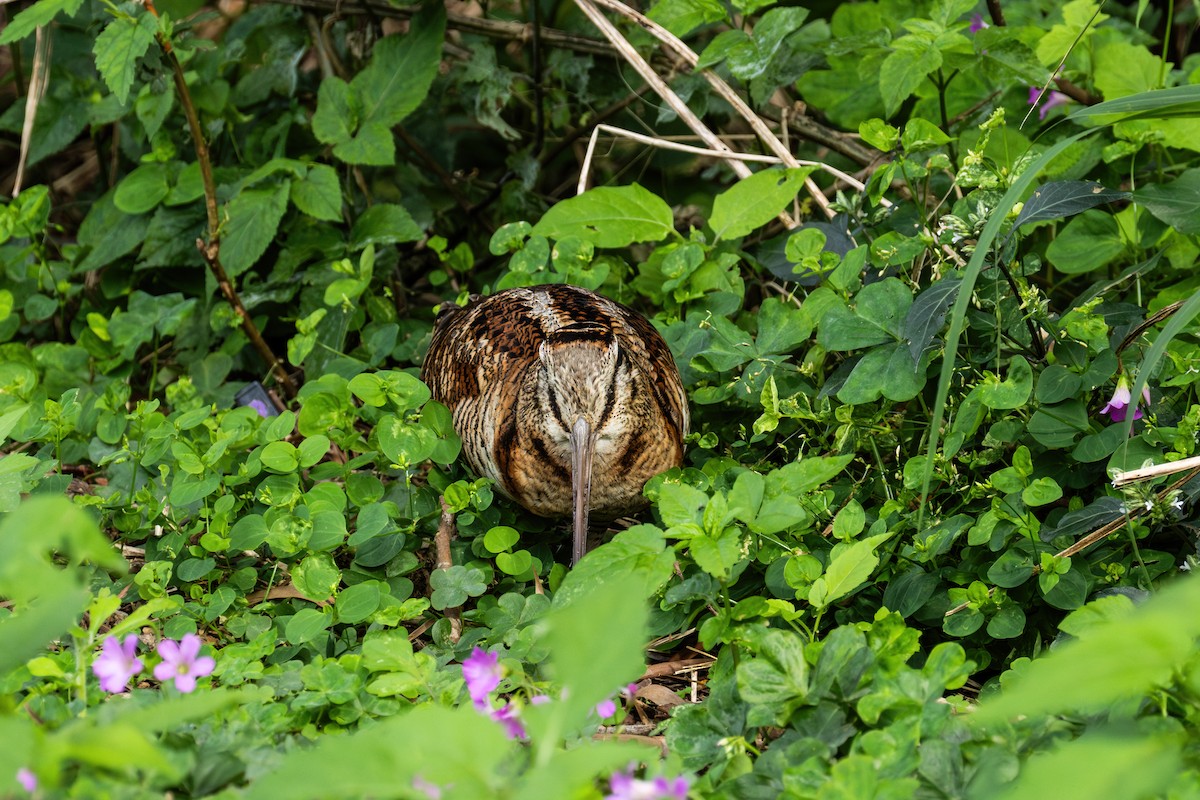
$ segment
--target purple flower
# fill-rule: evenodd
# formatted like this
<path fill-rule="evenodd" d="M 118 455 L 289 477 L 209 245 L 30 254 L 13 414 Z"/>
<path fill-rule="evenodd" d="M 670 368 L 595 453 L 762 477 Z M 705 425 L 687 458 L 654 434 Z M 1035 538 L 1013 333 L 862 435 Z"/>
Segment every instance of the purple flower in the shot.
<path fill-rule="evenodd" d="M 1062 92 L 1054 91 L 1050 91 L 1046 93 L 1046 101 L 1041 107 L 1039 111 L 1039 120 L 1044 120 L 1050 110 L 1058 106 L 1064 105 L 1070 102 L 1070 97 Z M 1042 90 L 1036 86 L 1030 86 L 1028 104 L 1032 106 L 1036 106 L 1042 97 Z"/>
<path fill-rule="evenodd" d="M 990 27 L 988 23 L 983 18 L 981 14 L 977 13 L 972 15 L 969 27 L 969 32 L 973 34 L 977 33 L 981 30 Z"/>
<path fill-rule="evenodd" d="M 509 739 L 522 740 L 526 738 L 526 730 L 517 715 L 516 707 L 511 702 L 499 709 L 495 709 L 490 712 L 491 718 L 502 725 Z"/>
<path fill-rule="evenodd" d="M 38 788 L 38 781 L 36 775 L 26 767 L 21 767 L 16 774 L 16 779 L 27 792 L 32 793 Z"/>
<path fill-rule="evenodd" d="M 94 659 L 92 669 L 98 679 L 102 690 L 111 693 L 119 693 L 127 690 L 129 681 L 143 669 L 143 662 L 136 655 L 138 640 L 136 635 L 131 634 L 125 638 L 123 644 L 117 637 L 109 636 L 104 640 L 101 654 Z"/>
<path fill-rule="evenodd" d="M 177 643 L 172 640 L 163 640 L 158 644 L 157 651 L 163 661 L 154 668 L 154 677 L 163 682 L 174 680 L 175 688 L 182 693 L 191 693 L 196 687 L 196 679 L 211 674 L 216 666 L 213 658 L 199 655 L 202 642 L 196 634 L 187 634 Z"/>
<path fill-rule="evenodd" d="M 247 405 L 258 413 L 260 417 L 264 417 L 265 418 L 271 416 L 266 405 L 262 400 L 255 399 L 250 401 Z"/>
<path fill-rule="evenodd" d="M 489 694 L 497 688 L 501 679 L 501 670 L 498 664 L 499 652 L 488 653 L 476 646 L 469 657 L 462 663 L 463 675 L 473 704 L 479 711 L 487 710 Z"/>
<path fill-rule="evenodd" d="M 1123 422 L 1127 415 L 1127 409 L 1132 399 L 1129 382 L 1124 374 L 1118 377 L 1116 388 L 1111 398 L 1099 413 L 1103 415 L 1107 415 L 1115 422 Z M 1148 385 L 1142 390 L 1142 398 L 1147 406 L 1152 402 Z M 1133 420 L 1137 420 L 1143 418 L 1143 411 L 1135 404 Z"/>
<path fill-rule="evenodd" d="M 617 708 L 614 700 L 610 698 L 602 701 L 594 707 L 596 712 L 601 718 L 607 718 L 613 716 L 616 712 Z"/>
<path fill-rule="evenodd" d="M 439 800 L 442 796 L 442 788 L 418 775 L 415 775 L 412 780 L 412 784 L 413 788 L 430 798 L 430 800 Z"/>
<path fill-rule="evenodd" d="M 686 800 L 689 787 L 689 780 L 682 776 L 671 779 L 661 776 L 651 780 L 643 780 L 634 777 L 631 769 L 626 772 L 613 774 L 610 779 L 610 794 L 605 796 L 605 800 Z"/>

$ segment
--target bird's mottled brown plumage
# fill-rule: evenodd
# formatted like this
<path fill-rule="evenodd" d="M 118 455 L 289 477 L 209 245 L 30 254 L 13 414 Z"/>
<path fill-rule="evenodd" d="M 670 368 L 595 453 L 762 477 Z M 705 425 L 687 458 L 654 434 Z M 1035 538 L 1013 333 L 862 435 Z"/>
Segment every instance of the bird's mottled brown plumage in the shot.
<path fill-rule="evenodd" d="M 436 399 L 450 408 L 471 469 L 492 479 L 502 492 L 537 514 L 552 517 L 571 514 L 574 504 L 572 479 L 575 442 L 587 439 L 592 452 L 589 511 L 597 517 L 610 519 L 645 507 L 641 489 L 650 477 L 681 463 L 689 419 L 686 398 L 672 354 L 655 328 L 635 311 L 587 290 L 563 284 L 506 290 L 462 307 L 443 307 L 421 373 Z M 582 554 L 577 511 L 575 559 Z M 587 476 L 587 464 L 580 464 L 580 473 Z"/>

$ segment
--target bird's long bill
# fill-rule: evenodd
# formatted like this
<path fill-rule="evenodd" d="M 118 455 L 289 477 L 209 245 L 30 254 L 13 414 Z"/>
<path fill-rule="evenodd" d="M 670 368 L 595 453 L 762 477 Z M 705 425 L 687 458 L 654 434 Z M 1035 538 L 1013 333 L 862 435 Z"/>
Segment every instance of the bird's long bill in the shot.
<path fill-rule="evenodd" d="M 582 558 L 586 549 L 590 500 L 590 491 L 594 445 L 594 436 L 589 423 L 582 417 L 577 417 L 573 425 L 570 437 L 572 456 L 572 488 L 574 505 L 573 528 L 572 567 Z"/>

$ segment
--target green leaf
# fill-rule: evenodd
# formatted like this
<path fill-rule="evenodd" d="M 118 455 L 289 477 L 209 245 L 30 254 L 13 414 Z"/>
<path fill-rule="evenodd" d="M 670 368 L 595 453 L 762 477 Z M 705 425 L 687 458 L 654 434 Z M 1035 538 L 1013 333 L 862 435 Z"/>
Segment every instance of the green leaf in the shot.
<path fill-rule="evenodd" d="M 310 167 L 302 179 L 292 181 L 290 191 L 291 201 L 301 212 L 316 219 L 334 222 L 340 222 L 342 218 L 342 193 L 336 170 L 331 166 L 324 164 L 317 164 Z"/>
<path fill-rule="evenodd" d="M 789 35 L 799 29 L 810 12 L 806 9 L 797 7 L 778 7 L 768 11 L 756 22 L 751 36 L 730 49 L 727 55 L 727 65 L 734 76 L 744 81 L 749 81 L 762 75 L 776 58 Z"/>
<path fill-rule="evenodd" d="M 1148 184 L 1133 193 L 1135 201 L 1149 210 L 1156 217 L 1182 233 L 1192 235 L 1200 233 L 1200 169 L 1190 169 L 1181 173 L 1176 180 L 1163 184 Z"/>
<path fill-rule="evenodd" d="M 713 210 L 709 223 L 715 234 L 714 241 L 730 238 L 739 238 L 748 234 L 774 219 L 785 207 L 793 201 L 803 184 L 804 179 L 814 170 L 813 166 L 796 169 L 766 169 L 745 178 L 715 197 L 713 203 Z"/>
<path fill-rule="evenodd" d="M 754 637 L 757 652 L 753 658 L 745 659 L 736 669 L 738 691 L 744 701 L 751 704 L 777 707 L 775 711 L 784 710 L 788 704 L 805 698 L 808 693 L 808 668 L 801 637 L 790 631 L 764 629 Z"/>
<path fill-rule="evenodd" d="M 808 600 L 816 608 L 822 609 L 861 586 L 869 577 L 880 561 L 874 550 L 877 546 L 888 539 L 892 534 L 888 532 L 866 538 L 849 545 L 835 547 L 830 561 L 823 575 L 814 582 L 810 590 Z"/>
<path fill-rule="evenodd" d="M 365 620 L 378 609 L 382 598 L 381 583 L 377 581 L 366 581 L 343 590 L 337 597 L 335 604 L 335 609 L 339 623 L 355 624 Z"/>
<path fill-rule="evenodd" d="M 1056 501 L 1064 495 L 1060 486 L 1051 477 L 1036 478 L 1029 486 L 1023 489 L 1021 494 L 1022 500 L 1027 506 L 1034 507 L 1045 505 Z"/>
<path fill-rule="evenodd" d="M 80 227 L 78 235 L 78 243 L 90 248 L 83 259 L 75 267 L 75 272 L 91 271 L 108 265 L 117 259 L 130 253 L 143 243 L 151 221 L 150 215 L 129 215 L 122 212 L 114 204 L 114 191 L 108 193 L 92 206 Z"/>
<path fill-rule="evenodd" d="M 502 553 L 508 550 L 519 541 L 520 536 L 517 530 L 508 526 L 497 526 L 488 530 L 484 537 L 484 547 L 492 554 Z"/>
<path fill-rule="evenodd" d="M 643 672 L 642 646 L 645 640 L 648 611 L 646 585 L 635 573 L 611 573 L 581 594 L 565 597 L 560 593 L 555 596 L 552 609 L 544 618 L 545 632 L 542 640 L 550 651 L 551 675 L 562 683 L 561 701 L 528 708 L 531 737 L 537 749 L 546 750 L 557 746 L 557 737 L 551 732 L 576 729 L 597 705 Z M 598 637 L 606 644 L 602 647 L 594 647 Z"/>
<path fill-rule="evenodd" d="M 905 126 L 901 142 L 905 153 L 914 153 L 937 148 L 949 142 L 950 138 L 933 123 L 919 117 L 914 117 Z"/>
<path fill-rule="evenodd" d="M 49 23 L 60 13 L 65 12 L 68 17 L 73 17 L 82 6 L 83 0 L 41 0 L 15 15 L 0 34 L 0 44 L 10 44 L 31 34 L 38 28 Z"/>
<path fill-rule="evenodd" d="M 874 118 L 863 121 L 858 127 L 859 133 L 865 143 L 883 152 L 889 152 L 898 145 L 900 138 L 900 130 L 878 118 Z"/>
<path fill-rule="evenodd" d="M 950 306 L 954 302 L 962 279 L 955 277 L 945 277 L 930 285 L 915 298 L 905 318 L 903 329 L 903 337 L 909 342 L 910 352 L 914 361 L 918 361 L 932 342 L 937 333 L 941 330 Z"/>
<path fill-rule="evenodd" d="M 942 54 L 932 42 L 914 35 L 908 35 L 896 40 L 893 44 L 894 51 L 883 60 L 879 72 L 878 85 L 884 101 L 886 116 L 891 117 L 906 99 L 912 95 L 925 79 L 942 65 Z"/>
<path fill-rule="evenodd" d="M 1033 374 L 1031 366 L 1023 357 L 1016 355 L 1011 359 L 1007 376 L 1003 382 L 994 377 L 987 379 L 979 388 L 979 399 L 986 408 L 1004 410 L 1020 408 L 1026 403 L 1030 396 L 1033 386 Z"/>
<path fill-rule="evenodd" d="M 127 175 L 117 187 L 113 200 L 117 208 L 128 214 L 142 214 L 156 208 L 169 192 L 169 170 L 167 165 L 159 163 L 148 163 L 139 166 Z"/>
<path fill-rule="evenodd" d="M 258 261 L 273 241 L 287 207 L 289 192 L 289 182 L 285 181 L 275 188 L 256 188 L 243 190 L 227 204 L 228 221 L 223 229 L 220 254 L 222 262 L 231 277 L 235 277 L 248 269 Z"/>
<path fill-rule="evenodd" d="M 297 590 L 305 597 L 318 603 L 326 601 L 333 596 L 341 582 L 342 574 L 331 556 L 326 553 L 316 553 L 305 558 L 292 569 L 292 581 Z"/>
<path fill-rule="evenodd" d="M 871 402 L 882 396 L 898 402 L 905 402 L 917 396 L 924 386 L 926 381 L 924 368 L 914 363 L 907 344 L 896 342 L 871 349 L 855 365 L 845 382 L 836 394 L 837 398 L 848 405 L 856 405 Z"/>
<path fill-rule="evenodd" d="M 268 443 L 259 454 L 264 467 L 270 471 L 278 473 L 292 473 L 298 468 L 298 458 L 295 446 L 288 442 L 282 441 Z"/>
<path fill-rule="evenodd" d="M 272 771 L 255 779 L 244 791 L 245 800 L 327 800 L 331 797 L 348 798 L 402 796 L 397 787 L 411 787 L 416 776 L 437 786 L 454 786 L 454 798 L 482 798 L 494 795 L 496 775 L 513 755 L 513 747 L 498 724 L 466 704 L 456 709 L 427 703 L 342 736 L 322 736 L 310 747 L 289 752 L 272 764 Z M 414 796 L 416 789 L 403 795 Z"/>
<path fill-rule="evenodd" d="M 137 63 L 154 41 L 157 30 L 157 20 L 150 13 L 142 13 L 135 19 L 118 16 L 96 38 L 94 48 L 97 69 L 121 105 L 126 103 L 136 70 Z"/>
<path fill-rule="evenodd" d="M 377 246 L 421 240 L 424 233 L 408 211 L 402 206 L 397 204 L 379 203 L 366 210 L 354 223 L 350 231 L 349 246 L 352 251 L 362 250 L 369 245 Z"/>
<path fill-rule="evenodd" d="M 349 84 L 340 78 L 331 76 L 322 80 L 318 92 L 318 104 L 311 123 L 314 136 L 323 144 L 337 144 L 348 141 L 356 128 L 360 110 L 360 105 L 355 94 L 351 90 Z"/>
<path fill-rule="evenodd" d="M 1085 631 L 1077 640 L 1064 643 L 1020 672 L 1019 680 L 1005 681 L 1002 694 L 979 704 L 976 720 L 981 723 L 995 723 L 1021 715 L 1033 717 L 1061 713 L 1076 714 L 1110 709 L 1165 684 L 1195 654 L 1195 638 L 1200 635 L 1200 615 L 1180 611 L 1200 607 L 1200 580 L 1184 577 L 1164 587 L 1129 614 Z M 1078 679 L 1083 673 L 1089 677 L 1085 682 Z"/>
<path fill-rule="evenodd" d="M 1092 271 L 1106 266 L 1124 253 L 1126 245 L 1121 235 L 1116 219 L 1110 214 L 1095 210 L 1085 212 L 1070 221 L 1046 249 L 1046 256 L 1056 269 L 1067 274 L 1080 274 Z"/>
<path fill-rule="evenodd" d="M 1025 203 L 1013 224 L 1013 230 L 1030 223 L 1059 219 L 1076 214 L 1102 204 L 1128 199 L 1130 192 L 1106 189 L 1103 185 L 1093 181 L 1082 181 L 1067 180 L 1046 183 L 1037 189 Z"/>
<path fill-rule="evenodd" d="M 285 637 L 291 644 L 303 644 L 317 638 L 330 626 L 332 619 L 329 614 L 315 609 L 306 608 L 298 612 L 288 620 L 285 630 Z"/>
<path fill-rule="evenodd" d="M 640 241 L 661 241 L 674 234 L 672 209 L 661 199 L 636 183 L 621 187 L 598 187 L 562 201 L 551 207 L 533 229 L 534 234 L 556 239 L 574 236 L 600 247 L 622 247 Z"/>
<path fill-rule="evenodd" d="M 865 286 L 855 297 L 855 307 L 853 311 L 841 305 L 832 306 L 822 318 L 818 327 L 818 343 L 830 351 L 845 351 L 858 349 L 901 339 L 903 335 L 903 322 L 913 302 L 911 291 L 897 278 L 888 278 Z"/>
<path fill-rule="evenodd" d="M 352 79 L 350 87 L 361 100 L 363 122 L 390 128 L 403 120 L 425 99 L 440 64 L 445 25 L 445 10 L 443 4 L 431 3 L 422 6 L 420 12 L 414 17 L 406 34 L 386 36 L 375 43 L 369 65 Z"/>

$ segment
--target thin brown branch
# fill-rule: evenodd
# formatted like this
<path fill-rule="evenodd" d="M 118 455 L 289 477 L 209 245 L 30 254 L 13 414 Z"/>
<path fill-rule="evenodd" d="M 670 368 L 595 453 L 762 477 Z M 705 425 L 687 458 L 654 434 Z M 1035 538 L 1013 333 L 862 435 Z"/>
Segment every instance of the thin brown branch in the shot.
<path fill-rule="evenodd" d="M 441 512 L 438 529 L 435 535 L 436 569 L 441 570 L 449 570 L 453 565 L 450 543 L 452 538 L 456 533 L 456 527 L 454 515 L 444 497 L 440 498 Z M 450 622 L 451 629 L 449 635 L 451 642 L 456 642 L 460 639 L 462 631 L 461 611 L 460 607 L 445 608 L 445 616 Z"/>
<path fill-rule="evenodd" d="M 208 146 L 200 125 L 199 116 L 188 87 L 183 69 L 169 40 L 160 34 L 157 38 L 171 68 L 178 96 L 188 122 L 203 181 L 208 229 L 207 241 L 197 240 L 197 246 L 211 270 L 224 297 L 240 319 L 242 328 L 289 398 L 294 398 L 298 392 L 282 360 L 277 357 L 258 329 L 225 271 L 219 257 L 220 241 L 220 222 L 216 189 Z M 159 14 L 152 0 L 145 0 L 146 10 L 157 18 Z"/>

